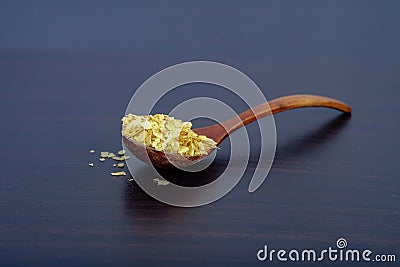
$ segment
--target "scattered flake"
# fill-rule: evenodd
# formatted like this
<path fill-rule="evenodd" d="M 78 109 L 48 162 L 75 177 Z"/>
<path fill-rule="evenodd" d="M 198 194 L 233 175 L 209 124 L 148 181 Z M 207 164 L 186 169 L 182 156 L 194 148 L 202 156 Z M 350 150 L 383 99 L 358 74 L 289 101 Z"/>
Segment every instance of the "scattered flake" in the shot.
<path fill-rule="evenodd" d="M 191 128 L 193 123 L 189 122 L 185 122 L 163 114 L 159 114 L 144 116 L 138 116 L 131 114 L 129 114 L 122 118 L 122 134 L 127 138 L 132 139 L 148 147 L 151 147 L 158 151 L 163 151 L 190 157 L 194 156 L 207 155 L 210 150 L 216 148 L 216 142 L 213 140 L 203 135 L 197 135 Z"/>
<path fill-rule="evenodd" d="M 116 156 L 114 153 L 110 152 L 109 153 L 107 157 L 110 158 L 112 158 Z"/>
<path fill-rule="evenodd" d="M 112 172 L 111 175 L 114 176 L 126 176 L 126 173 L 123 171 L 119 172 Z"/>
<path fill-rule="evenodd" d="M 120 161 L 126 160 L 125 159 L 125 157 L 121 156 L 123 157 L 118 157 L 116 156 L 112 158 L 115 160 Z"/>
<path fill-rule="evenodd" d="M 105 160 L 105 158 L 100 158 L 99 160 L 102 162 L 106 161 Z"/>
<path fill-rule="evenodd" d="M 113 167 L 117 167 L 117 164 L 113 164 Z"/>
<path fill-rule="evenodd" d="M 88 152 L 91 154 L 95 153 L 95 149 L 94 151 L 93 149 Z"/>
<path fill-rule="evenodd" d="M 125 150 L 119 150 L 117 153 L 120 155 L 124 155 L 125 154 Z"/>
<path fill-rule="evenodd" d="M 94 167 L 94 164 L 92 163 L 87 164 L 91 167 Z"/>
<path fill-rule="evenodd" d="M 117 165 L 119 168 L 123 168 L 124 167 L 124 163 L 118 163 L 118 165 Z"/>
<path fill-rule="evenodd" d="M 109 154 L 109 152 L 104 151 L 100 153 L 102 154 L 100 156 L 103 158 L 107 158 Z"/>
<path fill-rule="evenodd" d="M 133 182 L 135 180 L 133 178 L 129 178 L 128 181 L 129 182 Z"/>
<path fill-rule="evenodd" d="M 158 186 L 165 186 L 169 184 L 170 182 L 166 180 L 157 178 L 152 180 L 157 183 Z"/>
<path fill-rule="evenodd" d="M 130 159 L 130 157 L 128 156 L 124 156 L 125 161 L 126 160 Z"/>

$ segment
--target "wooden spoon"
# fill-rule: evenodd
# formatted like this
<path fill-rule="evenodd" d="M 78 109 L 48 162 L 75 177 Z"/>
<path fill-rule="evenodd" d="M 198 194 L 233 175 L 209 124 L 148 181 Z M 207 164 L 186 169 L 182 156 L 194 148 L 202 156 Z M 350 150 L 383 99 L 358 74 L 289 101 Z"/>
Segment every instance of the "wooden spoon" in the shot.
<path fill-rule="evenodd" d="M 243 126 L 270 115 L 278 113 L 287 110 L 306 107 L 322 107 L 335 109 L 350 114 L 352 110 L 350 106 L 340 101 L 327 97 L 312 95 L 291 95 L 272 100 L 267 103 L 260 104 L 226 121 L 209 126 L 195 129 L 192 130 L 198 134 L 204 135 L 214 140 L 218 145 L 234 131 Z M 154 166 L 160 168 L 173 168 L 173 166 L 187 166 L 195 163 L 206 156 L 189 157 L 185 157 L 179 154 L 166 153 L 162 151 L 157 151 L 150 147 L 146 147 L 133 140 L 123 136 L 123 142 L 132 153 L 134 155 L 142 161 L 149 163 L 149 159 Z M 209 154 L 213 151 L 211 150 Z"/>

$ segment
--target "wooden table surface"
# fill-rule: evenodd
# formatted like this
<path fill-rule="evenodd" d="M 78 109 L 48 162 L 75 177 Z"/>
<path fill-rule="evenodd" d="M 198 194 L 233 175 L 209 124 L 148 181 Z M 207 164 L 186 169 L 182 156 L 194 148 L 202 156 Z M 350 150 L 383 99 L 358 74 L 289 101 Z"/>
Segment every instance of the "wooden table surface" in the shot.
<path fill-rule="evenodd" d="M 258 262 L 256 254 L 265 244 L 274 249 L 322 249 L 335 246 L 337 238 L 346 238 L 349 249 L 371 249 L 374 253 L 393 254 L 400 260 L 400 193 L 399 136 L 400 56 L 394 45 L 400 41 L 393 33 L 394 26 L 370 28 L 368 34 L 362 35 L 363 24 L 352 24 L 359 36 L 340 35 L 337 40 L 329 40 L 334 52 L 307 57 L 299 51 L 284 55 L 288 47 L 282 47 L 275 56 L 256 45 L 254 52 L 221 51 L 230 43 L 223 38 L 214 51 L 209 47 L 202 49 L 190 41 L 183 51 L 169 47 L 157 53 L 149 49 L 130 53 L 66 49 L 6 48 L 0 49 L 0 266 L 257 266 L 277 264 Z M 278 140 L 275 160 L 266 181 L 255 193 L 249 194 L 247 190 L 257 153 L 258 132 L 255 125 L 248 126 L 253 149 L 248 171 L 236 187 L 225 197 L 209 205 L 197 208 L 172 207 L 154 200 L 126 177 L 111 177 L 109 173 L 114 169 L 108 162 L 100 165 L 88 149 L 117 151 L 121 148 L 120 119 L 134 91 L 147 78 L 163 68 L 177 63 L 196 59 L 219 61 L 234 66 L 249 75 L 262 89 L 268 99 L 290 94 L 304 93 L 319 94 L 340 99 L 350 104 L 354 111 L 351 117 L 341 115 L 337 111 L 314 108 L 284 112 L 275 116 Z M 355 57 L 337 56 L 346 49 L 345 38 L 351 38 Z M 198 95 L 198 88 L 190 85 L 186 91 Z M 205 180 L 215 172 L 215 168 L 204 174 Z M 381 7 L 378 19 L 385 19 Z M 400 23 L 389 13 L 389 20 Z M 201 92 L 211 94 L 204 85 Z M 87 166 L 94 160 L 96 168 Z M 378 48 L 370 51 L 358 51 L 362 49 Z M 219 156 L 226 159 L 226 150 Z M 237 104 L 238 111 L 246 108 Z M 217 95 L 223 99 L 224 95 L 218 91 Z M 370 12 L 376 7 L 368 5 Z M 355 263 L 343 263 L 351 267 Z M 340 263 L 324 262 L 333 265 Z"/>

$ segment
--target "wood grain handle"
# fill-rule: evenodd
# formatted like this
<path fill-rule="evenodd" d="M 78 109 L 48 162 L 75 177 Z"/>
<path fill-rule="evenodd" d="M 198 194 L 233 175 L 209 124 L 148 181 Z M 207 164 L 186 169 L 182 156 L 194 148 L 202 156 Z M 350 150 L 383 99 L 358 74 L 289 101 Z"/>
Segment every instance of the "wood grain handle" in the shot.
<path fill-rule="evenodd" d="M 264 117 L 284 111 L 292 109 L 308 107 L 322 107 L 335 109 L 341 111 L 345 113 L 351 113 L 352 110 L 350 106 L 340 101 L 330 98 L 321 96 L 313 95 L 289 95 L 291 96 L 286 96 L 275 99 L 267 103 L 263 103 L 256 106 L 252 109 L 246 111 L 233 118 L 222 123 L 227 131 L 227 135 L 231 133 L 244 125 L 246 125 Z"/>

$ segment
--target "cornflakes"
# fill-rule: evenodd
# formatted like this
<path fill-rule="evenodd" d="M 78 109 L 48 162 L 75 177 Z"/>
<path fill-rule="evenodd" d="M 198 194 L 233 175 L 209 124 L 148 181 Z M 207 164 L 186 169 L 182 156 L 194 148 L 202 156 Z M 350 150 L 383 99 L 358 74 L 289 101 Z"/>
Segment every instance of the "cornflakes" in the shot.
<path fill-rule="evenodd" d="M 157 178 L 152 180 L 157 183 L 158 186 L 165 186 L 169 184 L 170 182 L 166 180 Z"/>
<path fill-rule="evenodd" d="M 127 138 L 132 139 L 148 147 L 153 148 L 158 151 L 164 151 L 170 153 L 180 154 L 187 157 L 199 156 L 208 154 L 210 150 L 216 148 L 216 142 L 213 140 L 203 135 L 197 135 L 191 128 L 193 123 L 189 122 L 185 122 L 163 114 L 159 114 L 143 116 L 128 114 L 122 118 L 122 134 Z"/>
<path fill-rule="evenodd" d="M 115 172 L 109 173 L 113 176 L 126 176 L 126 173 L 123 171 L 119 172 Z"/>

